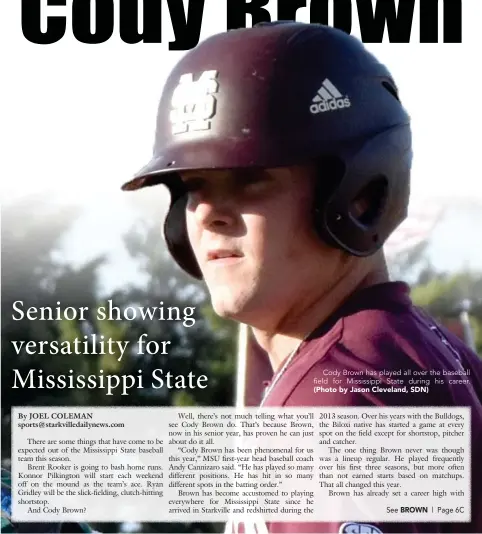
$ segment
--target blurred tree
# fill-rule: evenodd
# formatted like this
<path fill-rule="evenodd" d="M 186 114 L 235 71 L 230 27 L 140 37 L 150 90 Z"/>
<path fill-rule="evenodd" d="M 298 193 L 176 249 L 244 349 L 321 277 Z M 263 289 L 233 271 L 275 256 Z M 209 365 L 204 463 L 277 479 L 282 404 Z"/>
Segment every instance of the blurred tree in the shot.
<path fill-rule="evenodd" d="M 451 331 L 467 342 L 466 334 L 459 315 L 466 300 L 471 302 L 469 317 L 476 350 L 482 356 L 482 273 L 468 271 L 450 274 L 438 271 L 431 262 L 427 254 L 429 241 L 427 239 L 414 246 L 405 249 L 388 260 L 390 274 L 392 279 L 406 280 L 412 287 L 411 295 L 414 303 L 423 308 Z"/>
<path fill-rule="evenodd" d="M 482 273 L 468 272 L 463 272 L 455 274 L 436 273 L 429 279 L 423 277 L 418 283 L 413 286 L 411 294 L 413 301 L 458 335 L 464 340 L 463 326 L 460 322 L 460 314 L 464 302 L 467 298 L 472 304 L 470 312 L 470 322 L 474 337 L 477 352 L 482 355 Z"/>
<path fill-rule="evenodd" d="M 80 214 L 80 209 L 71 207 L 53 207 L 47 198 L 39 197 L 26 197 L 20 201 L 3 207 L 1 236 L 2 240 L 1 298 L 2 374 L 2 429 L 4 437 L 10 435 L 10 411 L 12 406 L 23 406 L 33 404 L 68 404 L 76 400 L 71 396 L 73 390 L 13 388 L 16 368 L 24 377 L 31 369 L 57 372 L 65 365 L 75 369 L 81 360 L 79 356 L 61 356 L 54 358 L 49 354 L 30 354 L 24 349 L 17 353 L 11 341 L 53 341 L 61 338 L 61 323 L 54 321 L 29 320 L 26 316 L 20 320 L 14 320 L 13 302 L 22 301 L 22 308 L 25 312 L 30 306 L 41 307 L 56 307 L 59 301 L 61 309 L 67 306 L 93 306 L 95 302 L 97 269 L 102 261 L 100 257 L 76 269 L 67 266 L 58 256 L 62 237 L 67 233 Z M 8 458 L 10 454 L 10 440 L 5 438 L 2 442 L 2 457 Z"/>
<path fill-rule="evenodd" d="M 429 276 L 434 270 L 427 255 L 427 251 L 429 240 L 424 240 L 415 245 L 401 250 L 394 255 L 388 255 L 387 261 L 391 278 L 403 280 L 412 279 L 421 273 L 425 273 Z"/>

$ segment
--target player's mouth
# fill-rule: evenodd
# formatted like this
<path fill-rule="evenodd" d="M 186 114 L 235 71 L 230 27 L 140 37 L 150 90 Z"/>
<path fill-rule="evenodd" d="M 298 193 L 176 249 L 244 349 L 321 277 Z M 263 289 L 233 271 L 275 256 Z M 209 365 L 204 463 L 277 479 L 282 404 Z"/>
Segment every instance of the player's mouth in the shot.
<path fill-rule="evenodd" d="M 209 264 L 222 265 L 228 265 L 239 262 L 243 256 L 238 250 L 230 249 L 216 249 L 208 252 L 207 257 L 207 261 Z"/>

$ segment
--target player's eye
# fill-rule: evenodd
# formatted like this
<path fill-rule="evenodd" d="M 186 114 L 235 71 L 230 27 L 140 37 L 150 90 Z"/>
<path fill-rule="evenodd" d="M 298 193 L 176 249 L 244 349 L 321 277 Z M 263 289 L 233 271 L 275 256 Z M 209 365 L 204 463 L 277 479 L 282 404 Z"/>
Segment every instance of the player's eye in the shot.
<path fill-rule="evenodd" d="M 240 170 L 233 175 L 232 179 L 233 185 L 237 187 L 237 188 L 241 187 L 255 183 L 259 183 L 262 179 L 262 173 L 249 170 Z"/>
<path fill-rule="evenodd" d="M 267 186 L 270 182 L 270 176 L 265 173 L 261 172 L 254 172 L 252 173 L 247 173 L 239 178 L 239 188 L 247 192 L 248 193 L 253 192 L 264 191 Z"/>
<path fill-rule="evenodd" d="M 191 178 L 189 179 L 184 181 L 184 185 L 185 189 L 188 193 L 196 192 L 202 190 L 203 187 L 205 187 L 205 182 L 203 179 L 199 178 Z"/>
<path fill-rule="evenodd" d="M 265 182 L 266 180 L 264 176 L 259 174 L 260 175 L 256 174 L 257 175 L 250 175 L 246 176 L 243 180 L 243 183 L 246 185 L 256 184 Z"/>

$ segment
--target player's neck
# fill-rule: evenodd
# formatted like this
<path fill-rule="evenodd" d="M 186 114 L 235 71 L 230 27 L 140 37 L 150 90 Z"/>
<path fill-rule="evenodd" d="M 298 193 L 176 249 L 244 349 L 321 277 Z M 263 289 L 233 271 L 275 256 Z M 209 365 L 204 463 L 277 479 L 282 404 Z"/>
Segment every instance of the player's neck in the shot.
<path fill-rule="evenodd" d="M 317 293 L 313 292 L 297 302 L 282 319 L 272 332 L 261 331 L 253 327 L 253 332 L 259 345 L 268 353 L 272 368 L 275 373 L 286 359 L 298 346 L 303 339 L 320 326 L 352 295 L 362 289 L 388 281 L 389 277 L 385 264 L 383 262 L 376 267 L 364 273 L 352 273 L 331 286 Z"/>

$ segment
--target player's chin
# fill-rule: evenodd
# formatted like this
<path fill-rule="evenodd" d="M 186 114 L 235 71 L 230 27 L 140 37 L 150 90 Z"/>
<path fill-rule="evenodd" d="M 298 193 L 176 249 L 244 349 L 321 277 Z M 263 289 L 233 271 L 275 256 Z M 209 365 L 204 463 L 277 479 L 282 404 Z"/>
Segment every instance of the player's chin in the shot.
<path fill-rule="evenodd" d="M 240 300 L 236 299 L 235 295 L 228 295 L 224 294 L 218 295 L 213 291 L 211 294 L 211 300 L 212 306 L 216 314 L 221 317 L 234 320 L 239 320 L 243 317 L 244 305 Z"/>

